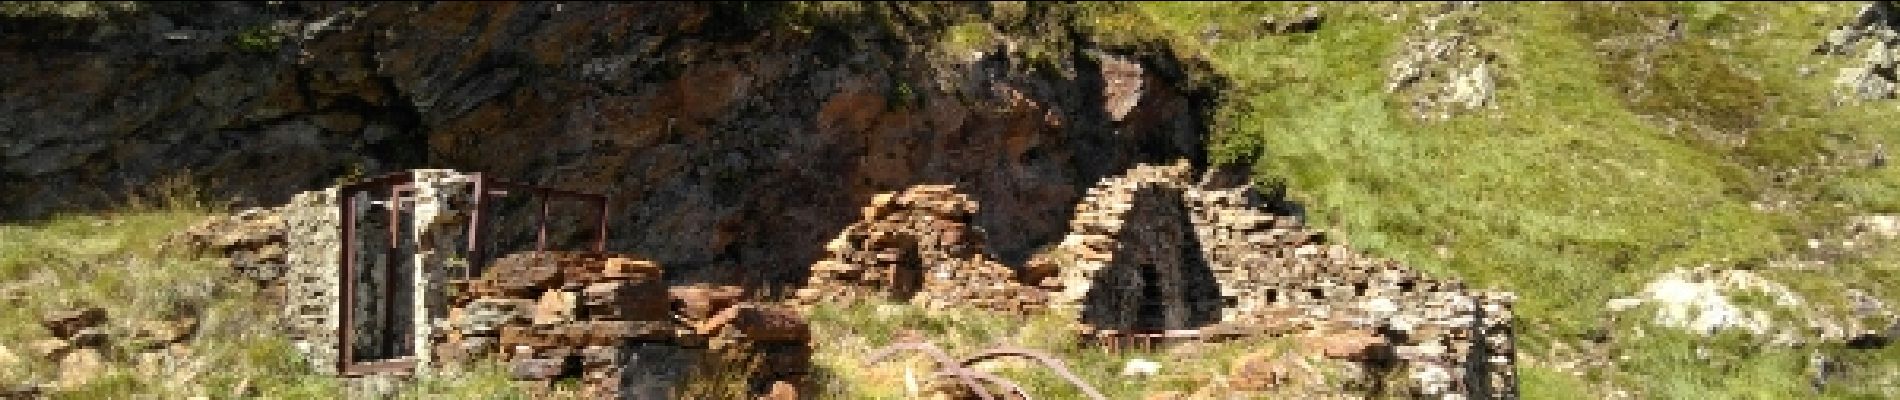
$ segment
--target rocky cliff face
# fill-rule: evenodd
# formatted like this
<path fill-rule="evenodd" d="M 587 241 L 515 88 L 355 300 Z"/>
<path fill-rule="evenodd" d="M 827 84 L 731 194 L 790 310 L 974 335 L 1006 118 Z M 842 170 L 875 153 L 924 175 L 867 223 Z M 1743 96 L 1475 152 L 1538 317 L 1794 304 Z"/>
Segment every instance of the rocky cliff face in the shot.
<path fill-rule="evenodd" d="M 160 179 L 187 177 L 218 197 L 269 205 L 340 179 L 408 168 L 451 168 L 611 195 L 612 249 L 651 257 L 688 280 L 795 281 L 873 194 L 920 184 L 954 184 L 985 205 L 975 219 L 1002 260 L 1018 262 L 1036 247 L 1058 240 L 1084 187 L 1138 163 L 1199 156 L 1212 84 L 1189 84 L 1191 66 L 1162 49 L 1100 48 L 1075 29 L 1059 6 L 917 5 L 488 3 L 149 4 L 88 19 L 12 15 L 0 25 L 0 168 L 0 219 L 36 218 L 60 211 L 105 208 Z M 997 33 L 962 51 L 941 45 L 948 27 L 985 20 Z"/>

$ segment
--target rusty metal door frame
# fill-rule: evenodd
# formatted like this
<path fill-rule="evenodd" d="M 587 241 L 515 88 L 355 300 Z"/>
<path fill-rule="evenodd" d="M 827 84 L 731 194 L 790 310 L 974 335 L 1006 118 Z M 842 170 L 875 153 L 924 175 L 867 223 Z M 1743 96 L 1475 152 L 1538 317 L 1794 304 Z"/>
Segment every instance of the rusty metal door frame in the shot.
<path fill-rule="evenodd" d="M 402 234 L 399 230 L 403 220 L 400 203 L 401 193 L 413 193 L 414 176 L 405 170 L 338 187 L 337 196 L 340 222 L 339 251 L 339 315 L 337 338 L 339 373 L 346 376 L 410 373 L 416 365 L 416 360 L 390 360 L 358 361 L 354 350 L 355 338 L 353 330 L 356 320 L 354 313 L 356 302 L 354 277 L 359 266 L 355 264 L 356 194 L 385 189 L 391 195 L 386 204 L 390 204 L 391 253 L 385 256 L 396 259 Z M 598 210 L 594 251 L 604 251 L 607 237 L 608 206 L 605 195 L 572 191 L 495 179 L 476 172 L 473 184 L 475 194 L 466 234 L 466 250 L 470 263 L 469 274 L 478 276 L 486 261 L 486 254 L 482 254 L 480 245 L 487 239 L 482 235 L 484 199 L 507 195 L 514 189 L 533 195 L 540 203 L 540 213 L 536 222 L 538 231 L 536 251 L 546 251 L 549 202 L 556 198 L 569 199 L 586 202 Z M 394 321 L 385 321 L 384 335 L 393 336 Z M 400 273 L 400 263 L 389 262 L 390 274 Z M 394 297 L 393 288 L 385 286 L 384 297 Z M 386 301 L 384 317 L 388 319 L 390 305 Z"/>

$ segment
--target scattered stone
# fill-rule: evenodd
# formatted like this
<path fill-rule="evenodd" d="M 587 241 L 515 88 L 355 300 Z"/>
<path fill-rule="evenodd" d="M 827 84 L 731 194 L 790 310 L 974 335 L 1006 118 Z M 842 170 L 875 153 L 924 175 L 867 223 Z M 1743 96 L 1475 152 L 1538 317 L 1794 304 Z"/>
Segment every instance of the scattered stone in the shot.
<path fill-rule="evenodd" d="M 552 325 L 571 321 L 575 319 L 577 300 L 577 295 L 573 292 L 558 290 L 549 290 L 543 294 L 535 306 L 532 320 L 534 325 Z"/>
<path fill-rule="evenodd" d="M 1146 377 L 1153 376 L 1159 373 L 1161 368 L 1160 363 L 1143 359 L 1130 359 L 1125 364 L 1120 376 L 1141 377 Z"/>
<path fill-rule="evenodd" d="M 68 354 L 75 347 L 69 342 L 62 339 L 42 339 L 30 343 L 28 347 L 34 356 L 43 360 L 58 361 Z"/>
<path fill-rule="evenodd" d="M 1889 239 L 1900 237 L 1900 215 L 1863 215 L 1849 218 L 1850 231 L 1856 234 L 1870 234 Z"/>
<path fill-rule="evenodd" d="M 1254 392 L 1270 390 L 1287 384 L 1296 378 L 1312 373 L 1309 366 L 1296 355 L 1274 351 L 1251 352 L 1236 359 L 1228 378 L 1228 382 L 1232 390 L 1240 392 Z"/>
<path fill-rule="evenodd" d="M 198 323 L 196 318 L 188 317 L 174 321 L 160 320 L 142 321 L 136 329 L 135 337 L 152 345 L 161 346 L 184 341 L 188 339 L 194 334 Z"/>
<path fill-rule="evenodd" d="M 1324 19 L 1318 7 L 1310 6 L 1301 10 L 1300 14 L 1288 16 L 1269 16 L 1260 18 L 1260 26 L 1262 31 L 1269 34 L 1309 33 L 1317 31 Z"/>
<path fill-rule="evenodd" d="M 44 386 L 46 385 L 35 383 L 22 383 L 18 384 L 9 384 L 8 386 L 0 387 L 0 399 L 17 399 L 22 400 L 43 398 L 48 390 Z"/>
<path fill-rule="evenodd" d="M 1862 8 L 1855 21 L 1841 26 L 1829 32 L 1826 38 L 1813 52 L 1817 55 L 1840 56 L 1858 56 L 1856 62 L 1842 68 L 1834 82 L 1837 87 L 1837 96 L 1848 101 L 1862 101 L 1892 99 L 1896 97 L 1896 88 L 1900 78 L 1895 76 L 1894 71 L 1900 64 L 1896 62 L 1896 49 L 1900 47 L 1900 31 L 1891 2 L 1875 1 Z"/>
<path fill-rule="evenodd" d="M 0 344 L 0 368 L 9 368 L 21 363 L 23 360 L 9 348 L 2 344 Z"/>
<path fill-rule="evenodd" d="M 1460 112 L 1492 107 L 1496 83 L 1493 61 L 1496 55 L 1476 44 L 1474 10 L 1478 5 L 1474 2 L 1459 2 L 1427 17 L 1402 43 L 1399 53 L 1388 66 L 1387 92 L 1401 95 L 1416 117 L 1430 119 L 1446 119 Z"/>
<path fill-rule="evenodd" d="M 793 384 L 783 381 L 775 381 L 766 395 L 762 397 L 762 400 L 797 400 L 800 398 L 797 390 Z"/>
<path fill-rule="evenodd" d="M 1641 305 L 1644 303 L 1644 299 L 1636 298 L 1618 298 L 1616 299 L 1612 299 L 1606 302 L 1606 308 L 1613 312 L 1620 312 L 1632 309 Z"/>
<path fill-rule="evenodd" d="M 1768 334 L 1773 323 L 1766 310 L 1745 310 L 1733 304 L 1726 292 L 1755 291 L 1768 295 L 1779 307 L 1800 307 L 1804 302 L 1789 289 L 1744 270 L 1729 270 L 1717 271 L 1698 269 L 1694 270 L 1679 270 L 1665 274 L 1646 286 L 1644 296 L 1658 307 L 1657 324 L 1705 333 L 1731 328 L 1744 330 L 1757 334 Z"/>
<path fill-rule="evenodd" d="M 0 286 L 0 306 L 12 307 L 16 307 L 25 302 L 26 298 L 25 290 L 22 286 L 8 285 L 6 286 Z"/>
<path fill-rule="evenodd" d="M 1379 350 L 1390 345 L 1387 340 L 1373 332 L 1361 330 L 1352 330 L 1325 334 L 1321 336 L 1311 336 L 1302 338 L 1307 347 L 1317 349 L 1319 353 L 1328 358 L 1363 362 L 1372 360 L 1377 354 Z"/>
<path fill-rule="evenodd" d="M 62 358 L 58 366 L 59 376 L 55 386 L 66 389 L 82 386 L 101 375 L 104 371 L 106 366 L 104 358 L 98 349 L 90 348 L 80 348 Z"/>
<path fill-rule="evenodd" d="M 64 338 L 69 337 L 79 332 L 80 330 L 97 326 L 106 320 L 106 312 L 103 308 L 95 307 L 80 308 L 57 311 L 47 314 L 40 323 L 50 332 L 53 337 Z"/>
<path fill-rule="evenodd" d="M 74 346 L 80 348 L 98 348 L 107 344 L 109 333 L 102 327 L 90 327 L 81 330 L 73 334 L 68 340 Z"/>

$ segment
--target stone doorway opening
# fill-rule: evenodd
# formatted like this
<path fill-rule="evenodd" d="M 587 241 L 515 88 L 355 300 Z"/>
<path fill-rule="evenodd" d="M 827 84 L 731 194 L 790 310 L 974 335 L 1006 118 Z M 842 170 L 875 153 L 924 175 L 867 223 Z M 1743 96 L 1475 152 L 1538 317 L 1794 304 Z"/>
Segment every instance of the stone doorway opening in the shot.
<path fill-rule="evenodd" d="M 344 367 L 357 371 L 378 372 L 385 370 L 406 370 L 415 360 L 413 317 L 416 281 L 413 254 L 415 250 L 413 186 L 406 182 L 392 180 L 386 184 L 343 191 L 344 205 L 349 211 L 344 221 L 344 252 L 352 268 L 344 268 L 344 320 L 347 339 L 343 351 L 350 363 Z"/>
<path fill-rule="evenodd" d="M 897 261 L 890 265 L 887 275 L 887 285 L 892 301 L 906 302 L 913 298 L 923 289 L 926 272 L 924 263 L 914 241 L 906 241 L 898 250 Z"/>
<path fill-rule="evenodd" d="M 1218 321 L 1220 310 L 1223 305 L 1216 278 L 1202 256 L 1199 242 L 1193 231 L 1189 214 L 1180 197 L 1180 191 L 1152 187 L 1136 191 L 1131 209 L 1125 215 L 1110 265 L 1096 272 L 1090 289 L 1084 300 L 1082 322 L 1096 329 L 1126 332 L 1146 332 L 1195 329 Z"/>

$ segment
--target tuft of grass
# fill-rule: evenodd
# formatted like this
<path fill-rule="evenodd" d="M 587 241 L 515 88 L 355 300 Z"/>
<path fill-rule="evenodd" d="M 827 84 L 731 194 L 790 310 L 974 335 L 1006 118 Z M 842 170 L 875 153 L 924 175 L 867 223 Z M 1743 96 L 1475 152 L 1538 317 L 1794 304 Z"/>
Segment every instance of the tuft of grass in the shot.
<path fill-rule="evenodd" d="M 1043 351 L 1063 362 L 1069 370 L 1109 398 L 1139 398 L 1162 391 L 1193 393 L 1226 378 L 1240 356 L 1258 352 L 1278 353 L 1292 348 L 1288 339 L 1256 338 L 1217 343 L 1178 344 L 1147 350 L 1111 351 L 1104 347 L 1080 343 L 1072 328 L 1072 319 L 1054 313 L 1017 318 L 976 310 L 927 310 L 907 304 L 868 302 L 846 305 L 820 304 L 809 313 L 815 336 L 830 339 L 814 343 L 818 398 L 883 399 L 913 398 L 905 380 L 914 378 L 920 386 L 927 383 L 937 361 L 920 354 L 901 355 L 878 365 L 867 365 L 864 357 L 895 342 L 900 333 L 908 331 L 937 346 L 956 359 L 1004 345 Z M 1079 388 L 1044 366 L 1027 359 L 1006 359 L 980 367 L 1019 384 L 1037 398 L 1085 398 Z M 1364 393 L 1371 388 L 1352 386 L 1369 382 L 1368 377 L 1342 374 L 1353 373 L 1328 360 L 1310 358 L 1330 375 L 1331 389 L 1346 393 Z M 1126 364 L 1135 358 L 1161 363 L 1161 374 L 1144 378 L 1119 375 Z M 1400 382 L 1400 377 L 1388 376 L 1369 379 Z"/>
<path fill-rule="evenodd" d="M 132 12 L 139 9 L 139 2 L 127 1 L 0 1 L 0 16 L 13 17 L 52 17 L 72 19 L 98 19 L 112 14 Z"/>
<path fill-rule="evenodd" d="M 514 384 L 503 363 L 492 360 L 487 360 L 436 372 L 419 378 L 395 397 L 405 399 L 448 398 L 467 399 L 528 399 L 533 397 Z"/>
<path fill-rule="evenodd" d="M 236 34 L 233 38 L 232 44 L 240 50 L 253 53 L 269 53 L 277 51 L 285 39 L 285 35 L 269 25 L 260 25 L 245 28 Z"/>
<path fill-rule="evenodd" d="M 162 250 L 157 246 L 171 234 L 203 219 L 208 214 L 198 209 L 152 205 L 113 215 L 67 215 L 33 223 L 0 225 L 0 292 L 21 295 L 17 302 L 0 308 L 0 344 L 25 360 L 23 364 L 0 369 L 0 383 L 52 382 L 58 379 L 58 365 L 26 355 L 27 344 L 49 335 L 37 322 L 49 311 L 82 306 L 98 306 L 107 310 L 109 343 L 102 349 L 107 364 L 102 374 L 84 385 L 54 395 L 60 398 L 210 397 L 339 398 L 344 394 L 338 378 L 311 369 L 289 342 L 272 316 L 282 312 L 262 300 L 254 283 L 233 277 L 223 264 Z M 527 398 L 514 391 L 502 369 L 492 366 L 450 376 L 421 379 L 414 394 L 426 397 L 445 395 L 452 398 Z M 187 351 L 142 368 L 132 335 L 141 322 L 182 318 L 197 318 L 199 327 L 183 346 Z M 180 201 L 145 204 L 192 204 Z"/>

